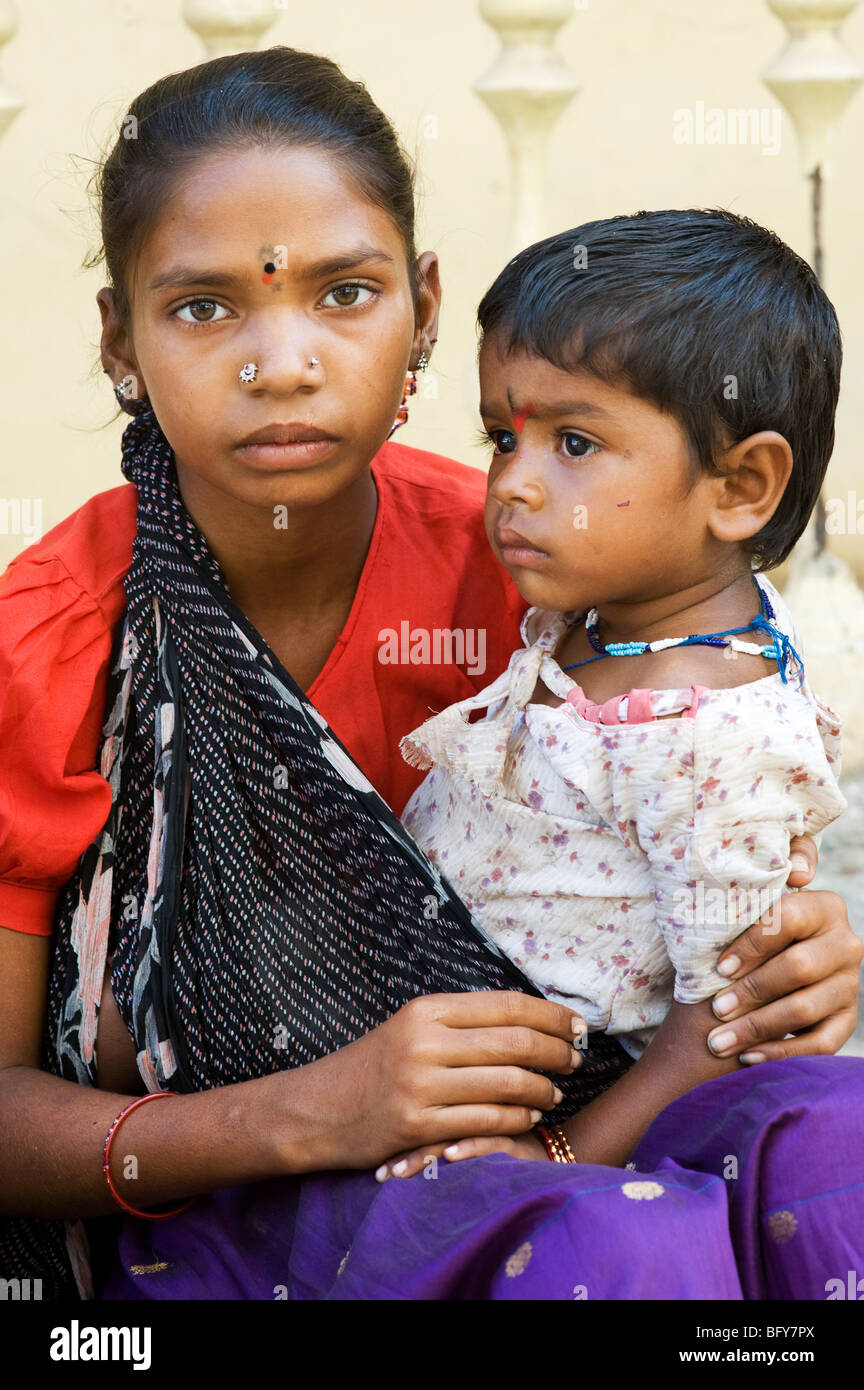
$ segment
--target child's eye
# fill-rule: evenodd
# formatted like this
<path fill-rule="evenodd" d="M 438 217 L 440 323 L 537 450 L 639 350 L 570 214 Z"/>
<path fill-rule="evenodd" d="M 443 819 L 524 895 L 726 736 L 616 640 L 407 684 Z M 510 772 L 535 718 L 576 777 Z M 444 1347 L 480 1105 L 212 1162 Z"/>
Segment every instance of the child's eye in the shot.
<path fill-rule="evenodd" d="M 590 456 L 591 452 L 598 450 L 600 447 L 577 432 L 571 431 L 565 431 L 560 435 L 565 453 L 568 457 L 581 459 Z M 578 446 L 586 446 L 584 450 L 580 451 Z"/>
<path fill-rule="evenodd" d="M 479 432 L 479 438 L 481 443 L 494 445 L 495 454 L 507 454 L 515 451 L 518 446 L 518 439 L 514 432 L 505 429 L 481 430 Z"/>
<path fill-rule="evenodd" d="M 322 301 L 328 307 L 357 307 L 370 301 L 378 292 L 369 287 L 358 283 L 353 282 L 338 286 L 327 293 Z M 327 301 L 333 297 L 337 300 L 336 305 L 327 305 Z M 368 298 L 358 298 L 360 294 Z"/>
<path fill-rule="evenodd" d="M 174 316 L 184 323 L 197 324 L 203 324 L 221 321 L 212 317 L 198 318 L 182 318 L 183 311 L 187 309 L 196 309 L 202 306 L 209 310 L 223 309 L 225 307 L 210 299 L 199 298 L 191 300 L 180 306 L 174 312 Z"/>

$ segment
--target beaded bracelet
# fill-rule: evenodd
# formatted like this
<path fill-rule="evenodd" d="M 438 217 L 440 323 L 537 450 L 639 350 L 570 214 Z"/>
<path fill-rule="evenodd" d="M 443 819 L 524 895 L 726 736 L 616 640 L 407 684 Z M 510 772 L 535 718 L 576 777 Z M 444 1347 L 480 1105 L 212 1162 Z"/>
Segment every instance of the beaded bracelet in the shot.
<path fill-rule="evenodd" d="M 545 1146 L 548 1156 L 552 1162 L 573 1163 L 577 1161 L 564 1132 L 560 1126 L 543 1127 L 538 1125 L 536 1130 Z"/>
<path fill-rule="evenodd" d="M 122 1198 L 114 1185 L 110 1172 L 110 1152 L 114 1137 L 122 1121 L 137 1107 L 155 1099 L 174 1096 L 179 1093 L 168 1091 L 161 1091 L 147 1094 L 138 1098 L 131 1103 L 117 1116 L 109 1130 L 105 1142 L 103 1158 L 103 1167 L 109 1190 L 115 1200 L 124 1210 L 141 1219 L 152 1220 L 164 1219 L 184 1211 L 198 1199 L 194 1196 L 178 1206 L 167 1211 L 151 1212 L 139 1210 L 133 1207 Z"/>

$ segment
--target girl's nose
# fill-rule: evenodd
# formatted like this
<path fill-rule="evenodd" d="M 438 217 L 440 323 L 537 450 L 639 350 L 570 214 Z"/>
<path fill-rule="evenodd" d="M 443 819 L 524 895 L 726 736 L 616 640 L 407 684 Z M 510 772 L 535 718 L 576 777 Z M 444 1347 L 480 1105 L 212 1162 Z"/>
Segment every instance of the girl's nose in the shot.
<path fill-rule="evenodd" d="M 503 506 L 521 505 L 531 510 L 537 509 L 543 504 L 544 496 L 543 488 L 537 470 L 532 464 L 530 458 L 530 451 L 523 446 L 518 451 L 504 456 L 505 462 L 494 472 L 489 485 L 490 495 Z"/>
<path fill-rule="evenodd" d="M 319 387 L 325 382 L 327 363 L 327 354 L 321 343 L 322 334 L 319 330 L 316 338 L 315 326 L 304 317 L 300 322 L 280 324 L 278 331 L 258 332 L 247 346 L 248 360 L 259 364 L 255 384 L 256 389 L 288 394 L 302 387 Z"/>

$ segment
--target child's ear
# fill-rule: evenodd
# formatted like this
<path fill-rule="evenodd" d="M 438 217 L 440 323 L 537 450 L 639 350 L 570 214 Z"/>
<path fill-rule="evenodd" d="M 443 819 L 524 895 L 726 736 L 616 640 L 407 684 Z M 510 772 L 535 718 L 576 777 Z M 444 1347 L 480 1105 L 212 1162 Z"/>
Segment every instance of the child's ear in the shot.
<path fill-rule="evenodd" d="M 724 474 L 720 477 L 709 476 L 709 487 L 714 497 L 707 520 L 708 529 L 716 539 L 726 542 L 740 542 L 757 534 L 769 521 L 778 507 L 788 482 L 793 464 L 792 450 L 786 438 L 772 429 L 757 432 L 725 451 L 719 461 Z"/>
<path fill-rule="evenodd" d="M 136 379 L 135 396 L 140 397 L 146 393 L 146 386 L 139 372 L 129 334 L 121 324 L 116 308 L 112 289 L 105 287 L 96 294 L 102 321 L 102 332 L 100 346 L 100 355 L 103 368 L 115 384 L 131 373 Z"/>

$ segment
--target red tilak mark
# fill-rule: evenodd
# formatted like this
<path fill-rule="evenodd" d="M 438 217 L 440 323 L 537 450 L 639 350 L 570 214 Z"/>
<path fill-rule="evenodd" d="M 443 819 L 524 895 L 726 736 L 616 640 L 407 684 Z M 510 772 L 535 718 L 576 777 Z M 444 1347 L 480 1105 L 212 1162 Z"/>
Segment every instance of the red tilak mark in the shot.
<path fill-rule="evenodd" d="M 524 427 L 526 421 L 533 413 L 533 407 L 529 402 L 522 410 L 514 412 L 514 424 L 516 433 L 519 434 Z"/>
<path fill-rule="evenodd" d="M 616 504 L 619 508 L 621 507 L 625 507 L 630 505 L 630 500 Z"/>

